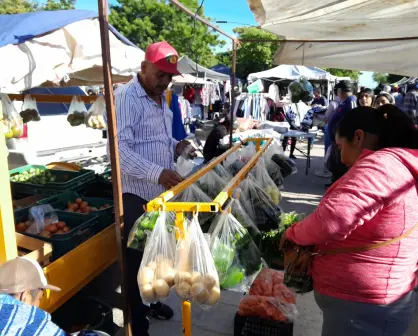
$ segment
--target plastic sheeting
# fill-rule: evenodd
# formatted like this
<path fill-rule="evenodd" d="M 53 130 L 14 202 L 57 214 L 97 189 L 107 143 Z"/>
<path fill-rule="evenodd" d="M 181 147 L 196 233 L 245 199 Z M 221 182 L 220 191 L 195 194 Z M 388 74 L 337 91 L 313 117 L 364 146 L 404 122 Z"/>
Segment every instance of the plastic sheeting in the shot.
<path fill-rule="evenodd" d="M 247 80 L 253 82 L 258 79 L 271 78 L 275 78 L 291 80 L 299 79 L 302 76 L 309 80 L 331 80 L 335 77 L 326 71 L 319 68 L 314 67 L 310 68 L 304 66 L 292 65 L 281 64 L 281 65 L 271 69 L 257 73 L 253 73 L 248 75 Z"/>
<path fill-rule="evenodd" d="M 50 33 L 33 38 L 17 45 L 9 44 L 0 48 L 0 90 L 9 93 L 17 92 L 39 86 L 51 86 L 64 81 L 66 86 L 76 86 L 102 84 L 103 80 L 102 58 L 100 32 L 98 19 L 87 19 L 74 22 Z M 110 49 L 112 66 L 113 82 L 128 82 L 134 73 L 139 72 L 141 62 L 144 58 L 144 52 L 140 49 L 124 43 L 114 34 L 110 32 Z M 54 16 L 54 11 L 49 14 Z"/>
<path fill-rule="evenodd" d="M 416 37 L 418 29 L 418 0 L 396 0 L 392 1 L 372 0 L 347 0 L 343 1 L 327 0 L 248 0 L 251 9 L 262 28 L 278 35 L 283 36 L 288 40 L 297 40 L 310 41 L 305 43 L 295 42 L 281 43 L 281 47 L 274 58 L 276 63 L 312 65 L 324 67 L 342 68 L 356 70 L 364 70 L 405 75 L 418 76 L 418 65 L 415 58 L 418 53 L 418 40 L 389 40 L 394 39 Z M 376 40 L 385 39 L 384 41 L 369 42 L 357 42 L 368 39 Z M 336 41 L 335 43 L 322 41 Z"/>

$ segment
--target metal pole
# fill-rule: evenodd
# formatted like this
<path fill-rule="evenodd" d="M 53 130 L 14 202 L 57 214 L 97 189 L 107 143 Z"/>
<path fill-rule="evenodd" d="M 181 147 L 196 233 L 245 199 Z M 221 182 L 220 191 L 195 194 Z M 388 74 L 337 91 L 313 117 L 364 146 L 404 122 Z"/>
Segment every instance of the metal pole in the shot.
<path fill-rule="evenodd" d="M 233 140 L 233 131 L 234 119 L 235 99 L 235 91 L 236 71 L 236 51 L 237 47 L 235 39 L 233 39 L 232 42 L 232 53 L 233 51 L 232 58 L 232 64 L 231 85 L 231 92 L 230 99 L 231 97 L 230 112 L 230 146 L 232 147 L 233 143 L 232 138 Z"/>
<path fill-rule="evenodd" d="M 123 314 L 124 318 L 125 336 L 132 336 L 130 324 L 130 312 L 127 297 L 125 294 L 125 286 L 127 278 L 125 250 L 122 245 L 121 225 L 123 225 L 123 209 L 121 189 L 120 166 L 118 151 L 118 147 L 115 111 L 111 67 L 110 44 L 109 39 L 108 8 L 107 0 L 98 0 L 99 19 L 102 54 L 103 72 L 107 118 L 107 126 L 109 147 L 111 163 L 114 200 L 116 239 L 119 261 L 123 276 L 121 280 L 121 292 L 124 299 Z M 124 233 L 129 235 L 129 232 Z"/>
<path fill-rule="evenodd" d="M 418 39 L 418 37 L 402 37 L 398 38 L 391 38 L 375 39 L 343 40 L 344 39 L 338 40 L 339 39 L 319 40 L 321 39 L 315 40 L 308 40 L 310 39 L 304 40 L 296 39 L 292 40 L 282 39 L 248 39 L 240 40 L 241 43 L 252 43 L 275 42 L 280 42 L 278 43 L 286 42 L 309 43 L 333 43 L 356 42 L 386 42 L 401 41 L 414 40 Z"/>

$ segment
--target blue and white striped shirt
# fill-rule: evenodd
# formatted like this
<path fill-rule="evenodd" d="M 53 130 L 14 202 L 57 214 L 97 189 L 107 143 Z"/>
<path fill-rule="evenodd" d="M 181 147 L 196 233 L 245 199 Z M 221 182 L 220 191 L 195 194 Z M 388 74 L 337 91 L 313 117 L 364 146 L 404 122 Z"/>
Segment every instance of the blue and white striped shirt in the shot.
<path fill-rule="evenodd" d="M 7 294 L 0 294 L 0 336 L 65 336 L 67 334 L 51 321 L 51 316 L 46 312 L 36 307 L 25 304 L 22 302 Z"/>
<path fill-rule="evenodd" d="M 146 200 L 152 200 L 166 190 L 158 182 L 160 175 L 164 169 L 174 170 L 174 161 L 178 142 L 172 136 L 172 129 L 173 113 L 169 108 L 164 96 L 162 96 L 161 106 L 150 98 L 142 87 L 136 75 L 130 82 L 119 88 L 115 93 L 115 104 L 122 186 L 122 192 L 135 194 Z"/>

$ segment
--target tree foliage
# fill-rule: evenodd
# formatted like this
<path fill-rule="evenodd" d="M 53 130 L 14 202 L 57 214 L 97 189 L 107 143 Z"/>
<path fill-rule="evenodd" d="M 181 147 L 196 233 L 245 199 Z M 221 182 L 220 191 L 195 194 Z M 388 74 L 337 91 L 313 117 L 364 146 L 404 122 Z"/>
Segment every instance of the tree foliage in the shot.
<path fill-rule="evenodd" d="M 262 71 L 266 70 L 274 66 L 273 63 L 273 57 L 275 52 L 279 46 L 279 42 L 265 42 L 253 43 L 247 42 L 249 43 L 242 43 L 237 50 L 237 62 L 236 67 L 237 77 L 245 79 L 251 73 Z M 269 32 L 260 29 L 255 27 L 239 27 L 234 29 L 234 32 L 239 40 L 279 40 L 278 36 Z M 232 51 L 228 51 L 226 52 L 218 53 L 216 56 L 218 63 L 231 66 L 232 62 Z"/>
<path fill-rule="evenodd" d="M 0 0 L 0 14 L 17 14 L 29 12 L 33 12 L 39 10 L 44 11 L 63 10 L 74 9 L 75 7 L 76 0 L 47 0 L 44 4 L 40 5 L 37 1 L 23 0 Z"/>
<path fill-rule="evenodd" d="M 374 73 L 373 76 L 373 80 L 379 84 L 390 84 L 395 83 L 402 79 L 405 76 L 392 74 L 382 73 Z"/>
<path fill-rule="evenodd" d="M 325 71 L 327 71 L 333 75 L 339 77 L 349 77 L 353 80 L 358 80 L 361 73 L 360 71 L 349 70 L 334 68 L 324 68 Z"/>
<path fill-rule="evenodd" d="M 127 38 L 143 50 L 150 44 L 160 41 L 168 41 L 177 51 L 181 55 L 187 54 L 191 59 L 205 66 L 210 66 L 214 64 L 214 55 L 212 49 L 224 45 L 224 41 L 220 39 L 219 35 L 215 33 L 205 25 L 182 12 L 174 6 L 168 4 L 163 0 L 118 0 L 119 4 L 111 6 L 109 21 L 113 26 Z M 180 0 L 184 5 L 195 13 L 199 7 L 198 0 Z M 204 16 L 203 8 L 200 8 L 198 12 L 199 16 Z"/>

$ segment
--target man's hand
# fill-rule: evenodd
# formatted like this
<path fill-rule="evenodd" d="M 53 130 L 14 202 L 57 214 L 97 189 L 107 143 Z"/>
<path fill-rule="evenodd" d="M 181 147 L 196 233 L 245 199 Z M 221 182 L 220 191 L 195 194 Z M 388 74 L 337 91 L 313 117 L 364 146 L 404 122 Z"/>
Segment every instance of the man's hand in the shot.
<path fill-rule="evenodd" d="M 167 191 L 178 184 L 183 181 L 183 180 L 180 175 L 179 175 L 174 171 L 166 169 L 164 169 L 161 174 L 159 178 L 159 184 L 163 186 Z"/>
<path fill-rule="evenodd" d="M 192 158 L 197 156 L 195 152 L 196 150 L 191 144 L 189 141 L 185 140 L 183 140 L 178 143 L 176 147 L 176 153 L 178 156 L 182 155 L 188 146 L 191 146 L 190 152 L 189 154 Z"/>

